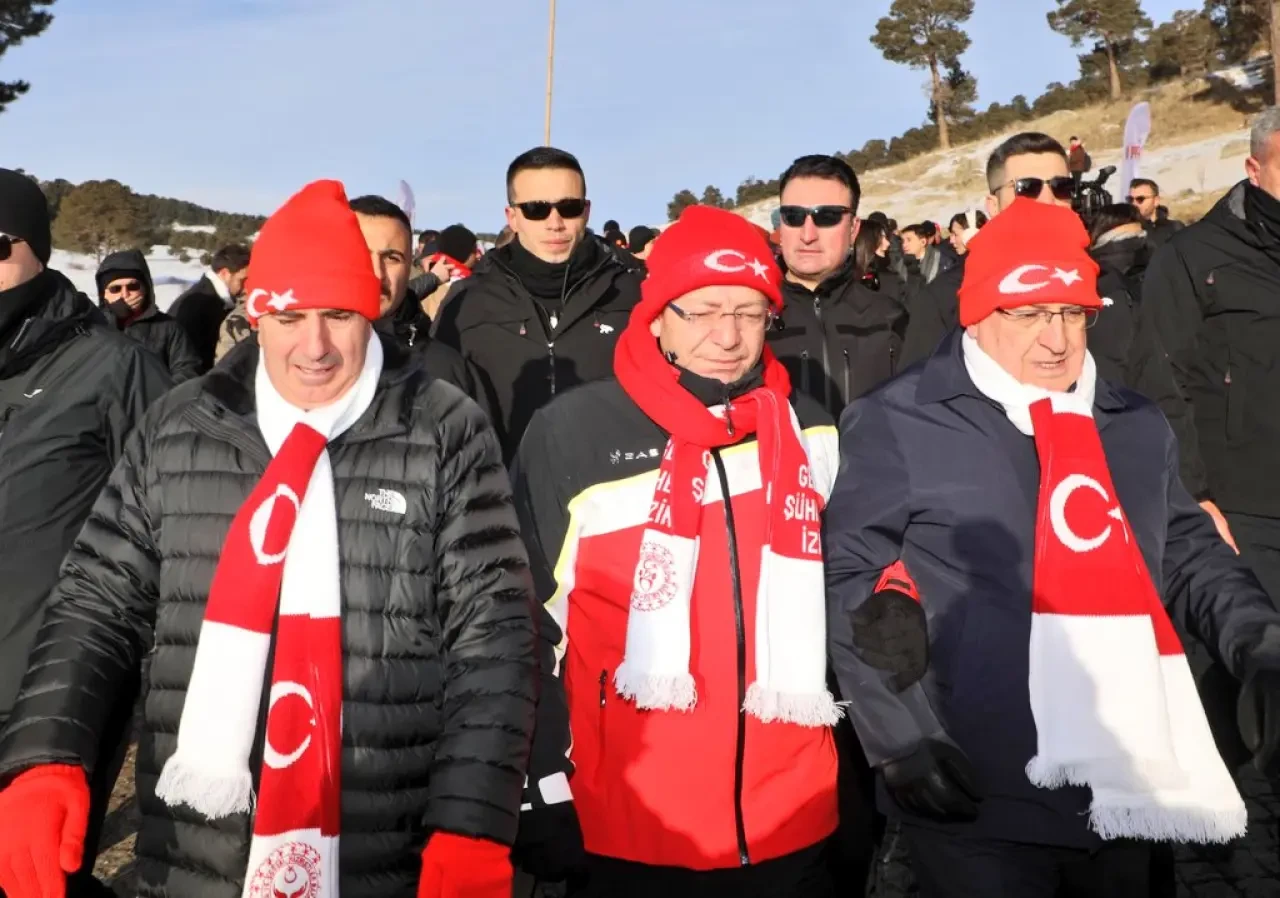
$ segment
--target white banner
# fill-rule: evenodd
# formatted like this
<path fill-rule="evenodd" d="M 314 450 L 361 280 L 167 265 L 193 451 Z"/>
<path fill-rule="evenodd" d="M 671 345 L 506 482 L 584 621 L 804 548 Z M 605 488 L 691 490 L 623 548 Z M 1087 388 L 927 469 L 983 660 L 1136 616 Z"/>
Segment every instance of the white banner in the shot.
<path fill-rule="evenodd" d="M 1151 130 L 1151 114 L 1149 104 L 1144 101 L 1134 105 L 1128 117 L 1124 130 L 1123 157 L 1120 169 L 1120 178 L 1116 190 L 1118 199 L 1122 200 L 1129 194 L 1131 181 L 1140 176 L 1141 162 L 1145 144 Z"/>
<path fill-rule="evenodd" d="M 413 192 L 408 183 L 404 180 L 400 180 L 398 190 L 396 203 L 405 213 L 408 216 L 412 227 L 414 221 L 415 201 Z"/>

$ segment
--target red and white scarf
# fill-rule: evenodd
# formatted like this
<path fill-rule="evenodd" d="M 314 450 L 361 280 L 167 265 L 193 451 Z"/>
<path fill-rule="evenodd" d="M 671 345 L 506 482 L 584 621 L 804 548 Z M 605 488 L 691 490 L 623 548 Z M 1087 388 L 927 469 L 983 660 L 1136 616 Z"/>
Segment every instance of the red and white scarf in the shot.
<path fill-rule="evenodd" d="M 170 806 L 187 805 L 211 819 L 255 811 L 244 898 L 337 897 L 343 679 L 339 553 L 334 481 L 326 443 L 352 426 L 372 402 L 382 366 L 382 345 L 371 337 L 363 370 L 353 387 L 335 404 L 305 412 L 287 403 L 274 388 L 260 359 L 254 384 L 258 425 L 274 459 L 231 523 L 212 582 L 180 724 L 177 750 L 162 769 L 156 794 Z M 255 808 L 249 759 L 255 739 L 274 624 L 276 632 L 263 746 L 263 763 Z"/>
<path fill-rule="evenodd" d="M 429 268 L 439 262 L 444 261 L 450 265 L 453 273 L 450 282 L 463 279 L 468 278 L 472 275 L 472 271 L 470 267 L 443 253 L 437 252 L 429 256 L 425 267 Z"/>
<path fill-rule="evenodd" d="M 825 589 L 819 522 L 824 500 L 811 483 L 809 459 L 801 440 L 800 427 L 787 399 L 791 388 L 785 369 L 766 347 L 764 386 L 732 400 L 728 408 L 710 410 L 677 382 L 679 370 L 666 363 L 648 329 L 632 326 L 622 332 L 615 355 L 615 371 L 622 387 L 643 412 L 671 435 L 663 456 L 634 575 L 624 658 L 613 679 L 618 693 L 644 709 L 689 710 L 696 705 L 696 686 L 691 670 L 691 608 L 698 557 L 698 540 L 711 463 L 711 449 L 731 445 L 755 434 L 767 517 L 756 600 L 755 653 L 756 678 L 746 693 L 745 711 L 766 723 L 778 721 L 816 727 L 834 725 L 841 714 L 826 683 Z"/>
<path fill-rule="evenodd" d="M 965 335 L 963 357 L 977 389 L 1001 405 L 1020 432 L 1034 437 L 1041 469 L 1035 540 L 1029 682 L 1030 703 L 1037 729 L 1037 751 L 1026 767 L 1029 780 L 1043 788 L 1078 785 L 1091 787 L 1090 825 L 1103 838 L 1132 838 L 1186 842 L 1226 842 L 1245 833 L 1246 809 L 1214 743 L 1181 643 L 1163 605 L 1117 495 L 1092 413 L 1097 368 L 1088 354 L 1078 386 L 1072 393 L 1054 393 L 1020 384 Z"/>

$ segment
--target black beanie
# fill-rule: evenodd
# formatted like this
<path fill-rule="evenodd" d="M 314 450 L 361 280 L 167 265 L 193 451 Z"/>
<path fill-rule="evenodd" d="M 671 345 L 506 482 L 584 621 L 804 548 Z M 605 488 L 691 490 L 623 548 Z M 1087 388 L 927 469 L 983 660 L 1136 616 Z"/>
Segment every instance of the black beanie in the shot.
<path fill-rule="evenodd" d="M 455 224 L 445 228 L 441 231 L 437 240 L 437 251 L 465 265 L 477 248 L 477 238 L 475 234 L 461 224 Z"/>
<path fill-rule="evenodd" d="M 0 168 L 0 232 L 23 240 L 31 246 L 33 252 L 42 264 L 48 264 L 51 253 L 50 221 L 47 201 L 38 184 L 26 175 L 7 169 Z"/>

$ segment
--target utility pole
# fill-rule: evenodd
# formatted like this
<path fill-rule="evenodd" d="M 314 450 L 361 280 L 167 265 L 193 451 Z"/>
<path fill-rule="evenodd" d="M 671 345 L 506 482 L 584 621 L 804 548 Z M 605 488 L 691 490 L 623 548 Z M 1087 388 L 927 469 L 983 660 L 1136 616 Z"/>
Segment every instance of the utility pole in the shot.
<path fill-rule="evenodd" d="M 544 128 L 544 145 L 551 146 L 551 127 L 554 65 L 556 12 L 556 0 L 550 0 L 546 87 L 546 98 Z"/>

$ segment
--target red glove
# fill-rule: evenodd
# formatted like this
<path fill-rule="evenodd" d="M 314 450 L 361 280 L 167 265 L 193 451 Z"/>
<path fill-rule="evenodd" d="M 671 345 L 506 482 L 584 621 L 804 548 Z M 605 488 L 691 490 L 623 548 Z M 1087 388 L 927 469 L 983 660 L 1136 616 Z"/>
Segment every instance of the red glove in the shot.
<path fill-rule="evenodd" d="M 514 876 L 508 847 L 488 840 L 463 836 L 441 831 L 432 835 L 423 853 L 423 870 L 418 891 L 418 898 L 511 898 Z M 27 898 L 15 894 L 12 898 Z"/>
<path fill-rule="evenodd" d="M 10 898 L 65 898 L 66 875 L 77 871 L 81 865 L 89 813 L 90 795 L 84 772 L 79 766 L 63 764 L 44 764 L 23 772 L 0 792 L 0 891 Z"/>

